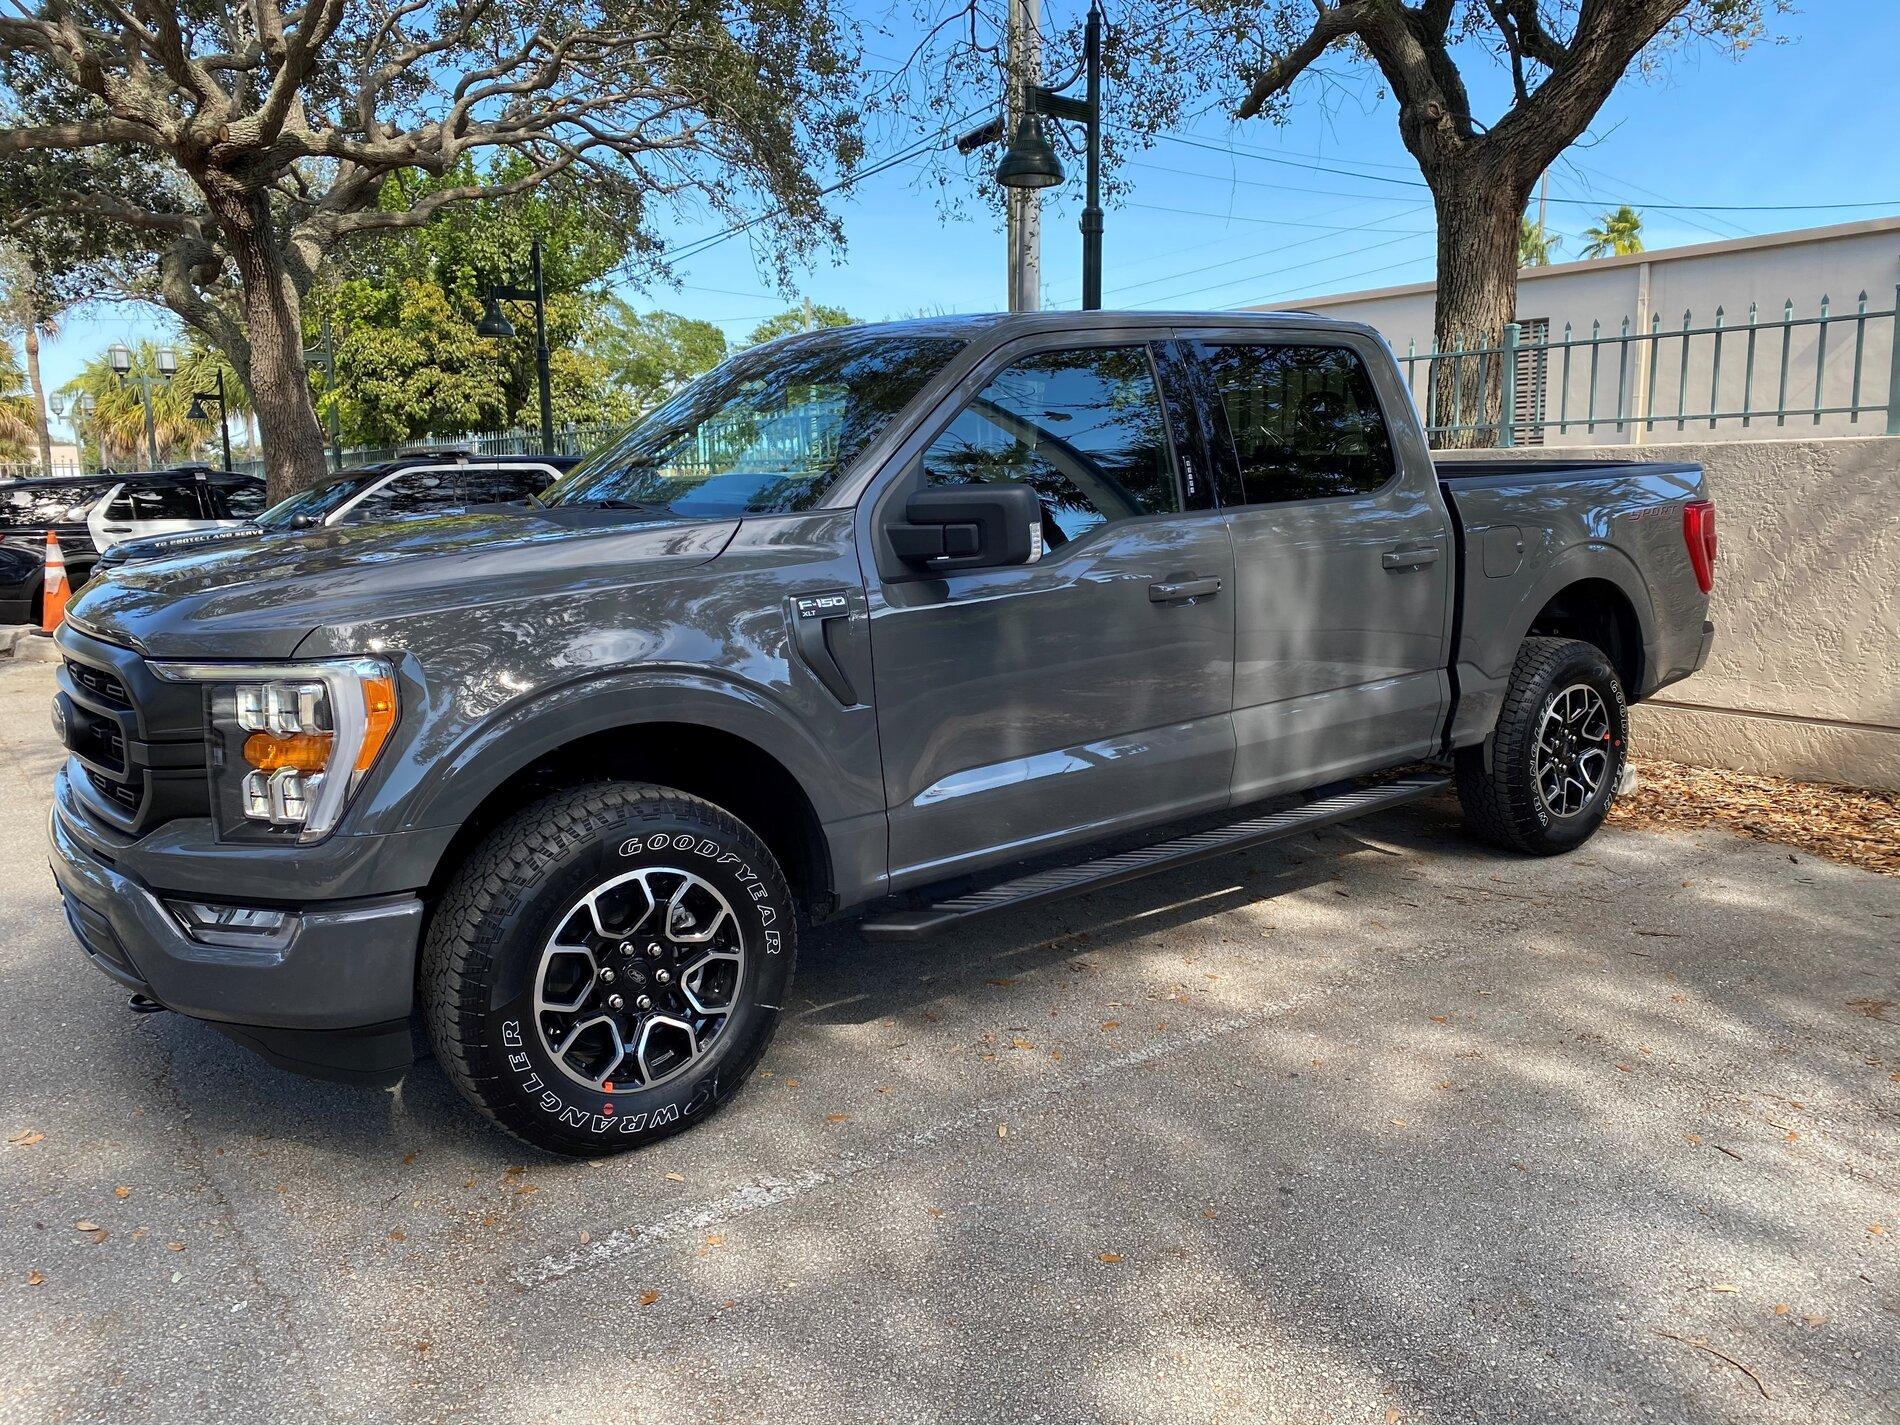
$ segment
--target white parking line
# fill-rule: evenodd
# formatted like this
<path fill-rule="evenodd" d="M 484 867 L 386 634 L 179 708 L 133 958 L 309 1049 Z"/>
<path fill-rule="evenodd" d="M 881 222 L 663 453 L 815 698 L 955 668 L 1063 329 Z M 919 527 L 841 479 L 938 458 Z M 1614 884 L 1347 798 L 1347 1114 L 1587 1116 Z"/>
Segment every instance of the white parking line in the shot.
<path fill-rule="evenodd" d="M 1020 1116 L 1063 1093 L 1086 1087 L 1107 1077 L 1231 1035 L 1300 1010 L 1317 1000 L 1445 957 L 1450 947 L 1396 955 L 1375 973 L 1354 972 L 1251 1011 L 1158 1038 L 1137 1049 L 1108 1058 L 1072 1077 L 1055 1079 L 1018 1095 L 985 1100 L 932 1126 L 891 1138 L 867 1153 L 844 1152 L 825 1163 L 785 1176 L 763 1175 L 707 1203 L 681 1208 L 639 1228 L 618 1228 L 586 1246 L 546 1255 L 511 1272 L 510 1279 L 526 1290 L 608 1265 L 641 1261 L 659 1255 L 674 1238 L 694 1238 L 733 1219 L 781 1206 L 813 1190 L 879 1170 L 959 1133 Z"/>

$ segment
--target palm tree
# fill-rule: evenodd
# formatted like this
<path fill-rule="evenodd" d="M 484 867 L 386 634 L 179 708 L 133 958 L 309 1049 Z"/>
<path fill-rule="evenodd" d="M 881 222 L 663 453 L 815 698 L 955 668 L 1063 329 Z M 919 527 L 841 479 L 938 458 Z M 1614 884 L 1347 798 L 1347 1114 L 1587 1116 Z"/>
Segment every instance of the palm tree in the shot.
<path fill-rule="evenodd" d="M 1549 265 L 1555 250 L 1561 246 L 1561 239 L 1547 229 L 1542 222 L 1533 222 L 1527 215 L 1521 218 L 1518 265 L 1522 268 Z"/>
<path fill-rule="evenodd" d="M 1583 236 L 1589 241 L 1582 254 L 1586 258 L 1635 254 L 1645 250 L 1641 236 L 1642 220 L 1640 214 L 1628 204 L 1622 204 L 1616 211 L 1603 214 L 1600 225 L 1585 229 Z"/>
<path fill-rule="evenodd" d="M 24 459 L 30 450 L 33 433 L 33 403 L 31 397 L 24 393 L 22 373 L 11 344 L 0 339 L 0 461 L 16 461 Z"/>
<path fill-rule="evenodd" d="M 91 394 L 97 404 L 86 422 L 85 436 L 98 447 L 102 462 L 120 467 L 143 465 L 147 457 L 143 398 L 139 387 L 118 377 L 103 354 L 88 361 L 64 391 Z M 216 430 L 215 419 L 190 419 L 194 391 L 210 389 L 213 368 L 204 354 L 195 349 L 185 354 L 174 378 L 151 388 L 156 443 L 161 464 L 195 452 Z M 132 350 L 131 375 L 157 375 L 159 344 L 145 340 Z M 242 409 L 246 393 L 226 366 L 226 390 L 234 412 Z"/>
<path fill-rule="evenodd" d="M 38 276 L 25 257 L 15 249 L 0 249 L 0 329 L 20 331 L 23 338 L 27 384 L 30 392 L 33 432 L 37 439 L 39 458 L 43 473 L 52 474 L 51 442 L 39 359 L 41 339 L 55 337 L 58 332 L 58 305 L 49 299 Z"/>

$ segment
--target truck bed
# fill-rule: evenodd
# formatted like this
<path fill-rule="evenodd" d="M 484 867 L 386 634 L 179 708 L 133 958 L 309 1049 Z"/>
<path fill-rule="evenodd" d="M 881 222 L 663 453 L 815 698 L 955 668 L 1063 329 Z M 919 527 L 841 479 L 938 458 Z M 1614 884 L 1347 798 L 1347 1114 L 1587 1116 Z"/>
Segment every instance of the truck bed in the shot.
<path fill-rule="evenodd" d="M 1692 672 L 1706 654 L 1702 596 L 1694 581 L 1677 509 L 1705 493 L 1702 468 L 1688 461 L 1640 461 L 1567 452 L 1543 457 L 1437 458 L 1433 462 L 1452 522 L 1457 554 L 1452 659 L 1455 705 L 1449 740 L 1454 747 L 1480 741 L 1492 724 L 1524 635 L 1556 622 L 1566 612 L 1551 603 L 1583 579 L 1602 596 L 1596 604 L 1620 611 L 1596 638 L 1610 652 L 1632 701 Z"/>

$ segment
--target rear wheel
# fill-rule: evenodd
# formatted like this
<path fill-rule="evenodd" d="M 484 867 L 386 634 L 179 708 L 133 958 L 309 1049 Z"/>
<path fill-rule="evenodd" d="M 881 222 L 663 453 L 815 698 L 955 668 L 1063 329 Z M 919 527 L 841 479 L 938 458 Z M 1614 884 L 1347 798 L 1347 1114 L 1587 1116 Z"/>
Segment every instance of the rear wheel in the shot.
<path fill-rule="evenodd" d="M 606 783 L 558 794 L 529 807 L 495 830 L 457 873 L 433 918 L 421 961 L 425 1013 L 438 1056 L 457 1087 L 488 1116 L 520 1138 L 551 1151 L 591 1156 L 620 1152 L 677 1132 L 708 1116 L 742 1084 L 770 1041 L 796 953 L 792 898 L 773 856 L 748 828 L 711 803 L 660 787 Z"/>
<path fill-rule="evenodd" d="M 1627 707 L 1618 676 L 1601 650 L 1581 641 L 1541 637 L 1526 639 L 1519 652 L 1494 733 L 1482 746 L 1459 750 L 1456 761 L 1456 786 L 1468 825 L 1484 839 L 1509 849 L 1544 855 L 1562 853 L 1586 841 L 1604 820 L 1623 770 L 1627 745 Z"/>

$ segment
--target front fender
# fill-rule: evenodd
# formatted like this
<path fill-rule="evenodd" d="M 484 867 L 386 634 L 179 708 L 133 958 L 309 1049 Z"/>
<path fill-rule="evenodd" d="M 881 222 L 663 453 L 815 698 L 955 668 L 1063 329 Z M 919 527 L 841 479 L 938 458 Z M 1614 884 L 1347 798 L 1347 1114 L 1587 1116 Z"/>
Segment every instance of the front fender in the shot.
<path fill-rule="evenodd" d="M 417 787 L 409 818 L 421 826 L 459 826 L 509 778 L 564 746 L 591 735 L 620 729 L 635 737 L 643 724 L 686 723 L 723 731 L 751 743 L 783 766 L 808 797 L 822 824 L 840 821 L 881 808 L 881 782 L 868 785 L 862 770 L 855 772 L 815 738 L 800 716 L 767 688 L 700 670 L 647 665 L 579 679 L 514 702 L 467 731 L 454 746 L 434 761 L 430 779 Z"/>

